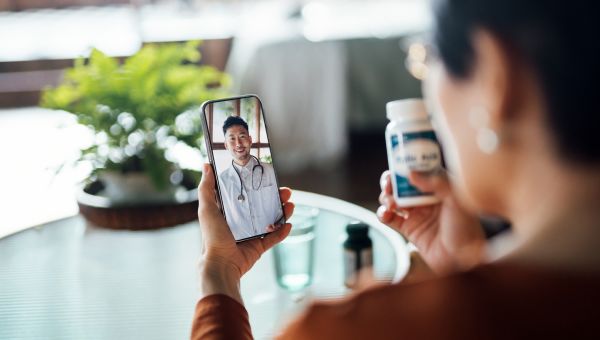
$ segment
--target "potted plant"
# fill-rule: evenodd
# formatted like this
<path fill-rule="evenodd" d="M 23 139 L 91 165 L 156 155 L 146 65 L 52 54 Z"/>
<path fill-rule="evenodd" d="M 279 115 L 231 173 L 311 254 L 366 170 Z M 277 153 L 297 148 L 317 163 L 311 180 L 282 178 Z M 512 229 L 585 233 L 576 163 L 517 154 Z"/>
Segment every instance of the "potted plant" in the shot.
<path fill-rule="evenodd" d="M 197 65 L 200 59 L 199 42 L 190 42 L 181 44 L 146 45 L 134 55 L 121 61 L 94 49 L 88 58 L 77 59 L 71 69 L 66 70 L 63 82 L 56 87 L 44 90 L 42 94 L 41 107 L 64 110 L 75 115 L 78 123 L 87 127 L 93 135 L 94 142 L 81 150 L 80 157 L 75 161 L 89 163 L 91 170 L 86 182 L 88 191 L 103 197 L 111 207 L 171 204 L 177 201 L 177 191 L 186 180 L 197 184 L 199 172 L 186 168 L 175 150 L 187 149 L 201 154 L 203 148 L 200 118 L 197 109 L 202 102 L 225 96 L 230 80 L 226 74 L 210 66 Z"/>

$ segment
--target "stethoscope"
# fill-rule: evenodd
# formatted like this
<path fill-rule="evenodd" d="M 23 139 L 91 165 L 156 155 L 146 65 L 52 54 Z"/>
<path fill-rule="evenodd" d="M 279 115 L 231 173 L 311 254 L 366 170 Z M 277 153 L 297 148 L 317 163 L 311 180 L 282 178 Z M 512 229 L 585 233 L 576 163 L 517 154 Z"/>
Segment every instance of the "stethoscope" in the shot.
<path fill-rule="evenodd" d="M 251 175 L 252 187 L 253 190 L 257 190 L 261 187 L 263 175 L 264 173 L 264 168 L 261 164 L 259 159 L 255 156 L 251 155 L 257 162 L 258 164 L 253 166 Z M 232 159 L 232 166 L 238 177 L 240 181 L 240 193 L 237 198 L 239 202 L 243 202 L 245 199 L 245 195 L 244 197 L 243 190 L 244 188 L 241 176 L 234 164 L 234 162 Z M 257 187 L 255 189 L 254 180 L 254 173 L 257 167 L 258 168 L 259 168 L 261 173 L 260 176 L 260 180 Z"/>

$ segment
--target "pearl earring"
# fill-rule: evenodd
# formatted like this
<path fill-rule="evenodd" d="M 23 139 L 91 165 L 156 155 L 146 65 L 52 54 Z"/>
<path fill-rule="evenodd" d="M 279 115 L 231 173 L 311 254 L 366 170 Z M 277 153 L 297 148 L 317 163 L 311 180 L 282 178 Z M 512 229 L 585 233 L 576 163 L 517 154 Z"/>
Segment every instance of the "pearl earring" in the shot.
<path fill-rule="evenodd" d="M 494 153 L 497 149 L 499 144 L 499 139 L 497 133 L 493 130 L 489 128 L 479 128 L 477 131 L 477 144 L 480 150 L 484 153 L 490 155 Z"/>
<path fill-rule="evenodd" d="M 497 133 L 492 129 L 488 127 L 489 121 L 489 114 L 487 110 L 483 107 L 474 108 L 470 113 L 469 121 L 471 126 L 476 129 L 476 142 L 479 149 L 484 153 L 490 155 L 494 153 L 497 149 L 499 145 L 499 138 Z"/>

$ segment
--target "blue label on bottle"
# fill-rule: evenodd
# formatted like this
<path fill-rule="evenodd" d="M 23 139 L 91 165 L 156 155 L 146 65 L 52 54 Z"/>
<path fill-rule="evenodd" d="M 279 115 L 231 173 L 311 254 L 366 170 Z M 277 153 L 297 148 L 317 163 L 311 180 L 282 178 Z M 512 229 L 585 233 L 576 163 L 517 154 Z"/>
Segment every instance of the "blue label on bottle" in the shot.
<path fill-rule="evenodd" d="M 436 170 L 441 164 L 441 153 L 437 139 L 433 131 L 418 131 L 401 134 L 402 142 L 401 144 L 398 135 L 391 135 L 391 141 L 393 163 L 392 165 L 396 184 L 396 196 L 400 198 L 405 197 L 412 197 L 416 196 L 429 195 L 429 193 L 422 193 L 415 187 L 411 185 L 408 179 L 408 175 L 410 171 L 415 171 L 426 172 Z"/>
<path fill-rule="evenodd" d="M 395 134 L 394 133 L 391 137 L 391 144 L 393 149 L 397 148 L 398 146 L 398 136 Z"/>
<path fill-rule="evenodd" d="M 416 196 L 425 195 L 424 193 L 420 192 L 417 188 L 410 184 L 410 183 L 407 177 L 399 176 L 401 175 L 396 174 L 397 197 L 412 197 Z"/>

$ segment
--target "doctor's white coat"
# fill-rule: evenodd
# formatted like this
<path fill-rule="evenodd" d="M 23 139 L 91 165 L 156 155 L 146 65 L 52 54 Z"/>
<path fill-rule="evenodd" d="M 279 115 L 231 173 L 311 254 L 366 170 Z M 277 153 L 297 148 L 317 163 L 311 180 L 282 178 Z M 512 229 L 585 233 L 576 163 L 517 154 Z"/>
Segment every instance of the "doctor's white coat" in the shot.
<path fill-rule="evenodd" d="M 257 166 L 254 171 L 254 189 L 252 183 L 252 168 L 259 163 L 253 157 L 245 166 L 231 165 L 225 170 L 219 174 L 219 188 L 223 202 L 226 220 L 236 240 L 242 239 L 266 233 L 267 227 L 271 224 L 282 223 L 283 213 L 276 181 L 274 170 L 271 164 L 261 163 L 264 169 L 261 182 L 261 170 Z M 237 199 L 241 192 L 245 198 L 242 202 Z M 240 176 L 244 187 L 240 190 Z M 236 168 L 240 175 L 236 173 Z"/>

